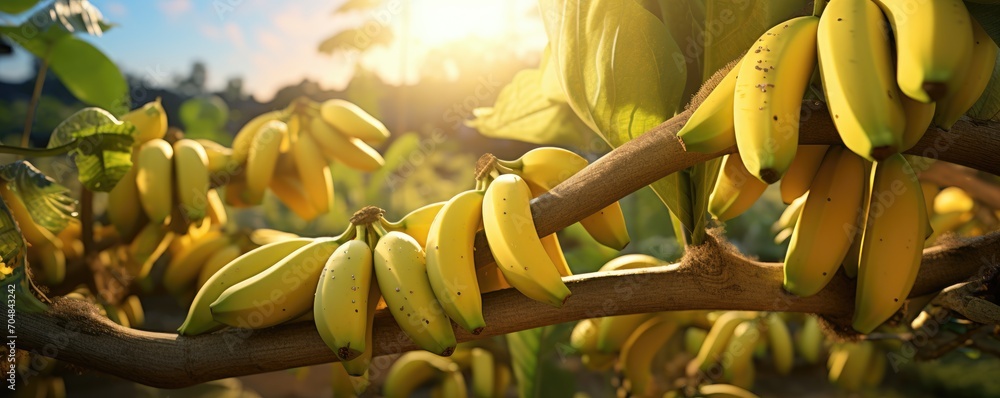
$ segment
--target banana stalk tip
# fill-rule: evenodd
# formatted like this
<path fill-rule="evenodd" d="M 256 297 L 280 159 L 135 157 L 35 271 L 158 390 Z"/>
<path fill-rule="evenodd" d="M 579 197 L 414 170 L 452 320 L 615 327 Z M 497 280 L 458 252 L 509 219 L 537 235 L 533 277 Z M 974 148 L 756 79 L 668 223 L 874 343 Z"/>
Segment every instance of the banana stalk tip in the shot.
<path fill-rule="evenodd" d="M 944 98 L 948 92 L 948 87 L 946 83 L 942 82 L 924 82 L 921 87 L 926 94 L 927 94 L 931 101 L 937 101 Z"/>

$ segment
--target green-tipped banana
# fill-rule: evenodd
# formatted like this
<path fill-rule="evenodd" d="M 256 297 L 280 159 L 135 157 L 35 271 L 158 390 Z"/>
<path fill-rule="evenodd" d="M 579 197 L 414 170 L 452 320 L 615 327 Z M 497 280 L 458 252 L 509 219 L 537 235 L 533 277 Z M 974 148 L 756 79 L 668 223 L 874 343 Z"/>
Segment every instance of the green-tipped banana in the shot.
<path fill-rule="evenodd" d="M 481 295 L 476 276 L 476 270 L 474 258 L 474 244 L 476 233 L 482 220 L 482 208 L 484 192 L 479 190 L 471 190 L 460 193 L 451 199 L 439 212 L 432 223 L 428 235 L 426 248 L 427 260 L 427 275 L 436 298 L 445 310 L 446 314 L 460 326 L 473 334 L 479 334 L 486 325 L 483 316 Z"/>

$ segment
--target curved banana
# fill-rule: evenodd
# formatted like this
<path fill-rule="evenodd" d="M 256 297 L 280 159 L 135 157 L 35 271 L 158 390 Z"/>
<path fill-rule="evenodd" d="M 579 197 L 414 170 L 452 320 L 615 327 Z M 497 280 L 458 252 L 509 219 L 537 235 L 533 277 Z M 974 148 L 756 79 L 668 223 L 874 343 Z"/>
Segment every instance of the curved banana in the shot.
<path fill-rule="evenodd" d="M 863 184 L 864 190 L 862 196 L 862 204 L 857 212 L 855 221 L 853 225 L 859 226 L 854 231 L 852 242 L 842 264 L 842 268 L 846 276 L 853 279 L 857 276 L 858 267 L 861 257 L 861 248 L 864 229 L 868 215 L 868 210 L 870 203 L 871 192 L 869 183 L 873 168 L 873 163 L 866 160 L 864 174 L 865 178 Z"/>
<path fill-rule="evenodd" d="M 286 112 L 282 110 L 274 110 L 259 115 L 251 119 L 238 131 L 233 140 L 232 151 L 230 161 L 235 165 L 240 165 L 247 162 L 252 146 L 252 142 L 255 136 L 260 132 L 262 127 L 272 121 L 278 121 L 286 115 Z"/>
<path fill-rule="evenodd" d="M 62 241 L 47 229 L 36 224 L 19 193 L 11 190 L 8 183 L 0 183 L 0 194 L 17 223 L 18 228 L 29 245 L 28 252 L 30 257 L 29 261 L 41 261 L 45 274 L 45 280 L 47 284 L 54 285 L 62 282 L 65 277 L 66 267 L 66 261 Z"/>
<path fill-rule="evenodd" d="M 901 152 L 908 150 L 917 144 L 929 127 L 935 115 L 937 103 L 924 103 L 913 99 L 908 96 L 902 95 L 901 102 L 906 120 L 899 149 Z"/>
<path fill-rule="evenodd" d="M 135 128 L 133 133 L 134 141 L 133 146 L 139 146 L 148 141 L 155 139 L 162 139 L 166 133 L 168 126 L 167 114 L 161 104 L 161 100 L 158 96 L 154 101 L 149 102 L 138 108 L 120 117 L 119 120 L 132 123 Z"/>
<path fill-rule="evenodd" d="M 389 138 L 390 133 L 383 123 L 353 103 L 339 99 L 332 99 L 320 103 L 320 114 L 323 120 L 343 134 L 371 143 L 380 143 Z"/>
<path fill-rule="evenodd" d="M 926 103 L 936 101 L 956 92 L 965 79 L 964 74 L 972 57 L 973 37 L 970 16 L 962 0 L 940 0 L 915 2 L 907 0 L 875 0 L 887 17 L 891 25 L 896 44 L 897 82 L 902 92 L 915 100 Z"/>
<path fill-rule="evenodd" d="M 835 356 L 831 353 L 831 365 L 829 375 L 829 380 L 844 390 L 851 391 L 858 391 L 862 386 L 868 370 L 868 366 L 874 353 L 873 343 L 869 341 L 862 341 L 857 343 L 853 343 L 839 349 L 840 353 Z"/>
<path fill-rule="evenodd" d="M 487 188 L 483 204 L 483 223 L 489 245 L 499 267 L 507 281 L 521 292 L 530 298 L 560 307 L 571 294 L 542 245 L 532 220 L 529 202 L 531 198 L 530 190 L 527 184 L 521 177 L 511 174 L 504 174 L 496 178 Z"/>
<path fill-rule="evenodd" d="M 768 185 L 755 177 L 746 169 L 739 153 L 724 155 L 717 180 L 710 195 L 708 209 L 709 213 L 721 221 L 726 221 L 736 217 L 751 207 L 756 200 L 761 196 Z"/>
<path fill-rule="evenodd" d="M 343 364 L 339 362 L 331 363 L 332 377 L 332 396 L 335 398 L 357 398 L 364 389 L 359 390 L 360 384 L 367 388 L 367 377 L 361 378 L 364 379 L 364 383 L 358 383 L 347 373 Z"/>
<path fill-rule="evenodd" d="M 249 239 L 253 244 L 262 246 L 274 243 L 300 238 L 301 237 L 295 234 L 277 230 L 264 228 L 259 228 L 250 233 Z"/>
<path fill-rule="evenodd" d="M 472 396 L 478 398 L 492 398 L 497 388 L 496 384 L 496 372 L 493 355 L 490 351 L 477 347 L 471 350 L 472 372 Z"/>
<path fill-rule="evenodd" d="M 827 285 L 843 262 L 852 243 L 857 227 L 857 209 L 862 205 L 864 186 L 864 160 L 843 147 L 833 147 L 827 153 L 812 183 L 801 212 L 793 230 L 784 263 L 784 289 L 796 295 L 806 297 L 816 294 Z"/>
<path fill-rule="evenodd" d="M 259 273 L 231 286 L 220 294 L 217 300 L 209 305 L 213 318 L 217 321 L 231 326 L 255 329 L 269 327 L 292 320 L 308 312 L 312 307 L 315 290 L 325 263 L 340 244 L 341 237 L 316 239 L 294 251 Z M 211 284 L 211 279 L 206 286 Z"/>
<path fill-rule="evenodd" d="M 687 366 L 686 373 L 690 376 L 694 376 L 701 372 L 705 372 L 715 367 L 718 362 L 720 356 L 727 347 L 730 339 L 738 325 L 744 321 L 751 320 L 756 316 L 756 312 L 742 311 L 730 311 L 724 313 L 715 321 L 699 351 L 697 357 L 692 360 Z"/>
<path fill-rule="evenodd" d="M 736 145 L 733 108 L 737 77 L 739 73 L 743 58 L 741 57 L 717 71 L 708 81 L 715 81 L 719 82 L 692 113 L 690 117 L 682 128 L 677 133 L 686 151 L 704 153 L 714 153 Z M 721 73 L 725 73 L 724 77 L 720 77 Z"/>
<path fill-rule="evenodd" d="M 139 232 L 129 245 L 128 253 L 129 255 L 129 262 L 133 267 L 132 274 L 141 284 L 146 281 L 152 268 L 154 263 L 167 251 L 175 237 L 175 234 L 162 224 L 147 223 Z"/>
<path fill-rule="evenodd" d="M 163 139 L 153 139 L 142 145 L 139 150 L 136 163 L 137 170 L 136 181 L 140 202 L 151 222 L 155 224 L 162 224 L 170 215 L 173 209 L 173 183 L 164 183 L 164 181 L 173 182 L 173 147 Z"/>
<path fill-rule="evenodd" d="M 650 319 L 638 326 L 627 340 L 622 347 L 619 360 L 630 394 L 636 396 L 653 396 L 657 389 L 652 370 L 653 360 L 662 347 L 671 339 L 679 327 L 676 321 L 662 316 L 658 316 Z"/>
<path fill-rule="evenodd" d="M 336 160 L 350 167 L 361 171 L 370 172 L 377 170 L 384 165 L 384 160 L 378 152 L 359 139 L 346 136 L 335 129 L 321 118 L 312 118 L 308 125 L 307 133 L 312 135 L 325 156 L 331 161 Z"/>
<path fill-rule="evenodd" d="M 251 204 L 260 204 L 265 191 L 271 181 L 280 153 L 280 142 L 287 140 L 288 128 L 285 123 L 278 121 L 270 121 L 262 125 L 250 143 L 249 152 L 246 163 L 246 189 L 242 198 L 244 202 Z"/>
<path fill-rule="evenodd" d="M 795 336 L 795 349 L 806 362 L 812 364 L 818 363 L 822 354 L 823 342 L 823 334 L 816 316 L 806 316 L 801 328 Z"/>
<path fill-rule="evenodd" d="M 211 277 L 225 266 L 240 256 L 243 252 L 237 244 L 231 244 L 219 250 L 214 253 L 206 259 L 199 272 L 196 287 L 199 291 Z"/>
<path fill-rule="evenodd" d="M 865 388 L 875 388 L 879 386 L 884 378 L 886 371 L 887 360 L 885 355 L 873 348 L 873 350 L 866 370 L 864 379 L 862 381 L 862 386 Z"/>
<path fill-rule="evenodd" d="M 597 325 L 596 348 L 598 353 L 613 354 L 619 353 L 626 342 L 632 334 L 639 326 L 656 315 L 652 313 L 642 313 L 638 314 L 633 314 L 605 317 L 601 318 Z"/>
<path fill-rule="evenodd" d="M 710 385 L 704 385 L 699 387 L 698 391 L 700 395 L 706 398 L 759 398 L 758 396 L 749 391 L 734 385 L 722 384 L 712 384 Z"/>
<path fill-rule="evenodd" d="M 271 178 L 269 186 L 272 192 L 281 202 L 299 217 L 306 221 L 311 221 L 320 215 L 319 211 L 314 207 L 305 186 L 307 185 L 301 179 L 298 174 L 276 174 Z"/>
<path fill-rule="evenodd" d="M 384 298 L 390 311 L 402 330 L 420 347 L 435 354 L 447 356 L 452 353 L 457 343 L 449 320 L 435 296 L 428 279 L 424 252 L 415 239 L 400 232 L 392 231 L 380 236 L 374 251 L 375 274 Z"/>
<path fill-rule="evenodd" d="M 643 254 L 627 254 L 612 259 L 605 263 L 599 270 L 600 272 L 607 271 L 622 270 L 644 268 L 665 265 L 664 261 L 652 256 Z"/>
<path fill-rule="evenodd" d="M 422 385 L 431 381 L 440 379 L 448 373 L 459 371 L 458 365 L 448 359 L 423 351 L 410 351 L 400 356 L 393 364 L 386 375 L 382 393 L 387 398 L 403 398 L 410 397 L 413 391 Z"/>
<path fill-rule="evenodd" d="M 426 261 L 427 276 L 435 296 L 447 315 L 461 327 L 474 334 L 479 334 L 486 325 L 483 317 L 481 294 L 476 277 L 476 268 L 474 258 L 474 243 L 476 234 L 482 221 L 484 192 L 480 190 L 470 190 L 458 194 L 448 201 L 434 219 L 429 230 L 426 246 Z"/>
<path fill-rule="evenodd" d="M 817 36 L 819 65 L 828 106 L 838 132 L 847 147 L 857 154 L 869 160 L 884 159 L 898 151 L 905 126 L 905 118 L 890 51 L 889 38 L 884 27 L 885 22 L 882 12 L 876 4 L 868 0 L 840 0 L 829 2 L 820 19 Z"/>
<path fill-rule="evenodd" d="M 355 376 L 366 375 L 373 357 L 373 323 L 376 310 L 380 305 L 385 306 L 377 280 L 373 276 L 368 289 L 367 305 L 366 336 L 365 340 L 366 348 L 360 355 L 353 359 L 343 361 L 345 368 L 350 375 Z"/>
<path fill-rule="evenodd" d="M 211 225 L 225 226 L 228 222 L 228 215 L 226 211 L 225 206 L 217 190 L 211 188 L 207 193 L 206 197 L 207 201 L 207 216 L 209 217 Z"/>
<path fill-rule="evenodd" d="M 425 247 L 431 225 L 439 212 L 448 201 L 443 201 L 426 205 L 412 211 L 396 222 L 382 222 L 383 227 L 390 231 L 399 231 L 411 236 L 423 247 Z"/>
<path fill-rule="evenodd" d="M 954 93 L 938 101 L 934 117 L 934 123 L 945 130 L 950 130 L 954 123 L 972 107 L 982 95 L 986 88 L 993 73 L 999 48 L 975 18 L 970 18 L 973 29 L 973 48 L 971 58 L 965 71 L 961 76 L 961 83 Z"/>
<path fill-rule="evenodd" d="M 512 371 L 507 365 L 500 363 L 495 366 L 495 378 L 494 383 L 495 389 L 492 397 L 506 397 L 510 385 L 512 380 Z"/>
<path fill-rule="evenodd" d="M 563 251 L 559 242 L 557 234 L 555 233 L 539 238 L 548 256 L 555 266 L 560 276 L 564 277 L 573 275 L 572 271 L 566 259 Z"/>
<path fill-rule="evenodd" d="M 431 391 L 431 398 L 466 398 L 468 395 L 465 381 L 462 372 L 458 370 L 454 370 L 445 373 L 439 384 L 433 387 Z"/>
<path fill-rule="evenodd" d="M 569 343 L 572 348 L 581 353 L 594 353 L 598 352 L 597 346 L 598 330 L 599 324 L 602 318 L 592 318 L 581 320 L 575 325 L 571 333 Z"/>
<path fill-rule="evenodd" d="M 206 216 L 208 205 L 208 194 L 210 183 L 207 154 L 203 146 L 196 141 L 189 139 L 181 139 L 174 143 L 174 172 L 176 179 L 176 187 L 180 205 L 187 219 L 193 222 L 198 222 Z"/>
<path fill-rule="evenodd" d="M 922 191 L 916 175 L 903 156 L 898 154 L 876 164 L 870 181 L 871 193 L 867 221 L 863 234 L 859 266 L 855 310 L 852 326 L 861 333 L 869 333 L 893 315 L 904 303 L 916 278 L 922 257 L 923 242 L 929 231 Z"/>
<path fill-rule="evenodd" d="M 367 236 L 363 227 L 357 227 L 361 230 L 354 239 L 340 246 L 326 262 L 319 282 L 316 288 L 313 307 L 314 317 L 320 336 L 330 349 L 342 360 L 354 359 L 366 350 L 368 297 L 373 275 L 373 260 L 371 246 L 363 239 Z"/>
<path fill-rule="evenodd" d="M 223 234 L 219 231 L 211 231 L 205 236 L 191 242 L 190 246 L 173 257 L 167 267 L 163 277 L 163 284 L 168 292 L 175 295 L 190 289 L 195 282 L 202 267 L 210 257 L 232 243 L 230 236 Z"/>
<path fill-rule="evenodd" d="M 476 273 L 477 282 L 481 293 L 486 293 L 513 287 L 507 281 L 496 264 L 493 264 L 477 268 Z"/>
<path fill-rule="evenodd" d="M 293 147 L 294 160 L 308 200 L 312 207 L 320 214 L 327 214 L 334 197 L 334 187 L 328 161 L 324 157 L 315 140 L 308 134 L 300 134 Z"/>
<path fill-rule="evenodd" d="M 135 295 L 132 295 L 123 300 L 122 304 L 122 308 L 132 328 L 139 328 L 143 326 L 145 322 L 145 314 L 139 297 Z"/>
<path fill-rule="evenodd" d="M 780 191 L 782 201 L 786 204 L 790 204 L 798 198 L 802 197 L 808 190 L 829 148 L 829 145 L 803 145 L 798 147 L 794 158 L 788 170 L 782 178 L 780 182 Z"/>
<path fill-rule="evenodd" d="M 790 166 L 797 148 L 799 121 L 802 99 L 815 66 L 816 35 L 819 18 L 812 16 L 792 18 L 769 29 L 744 57 L 735 85 L 734 112 L 736 142 L 744 164 L 752 175 L 769 184 L 777 182 Z"/>
<path fill-rule="evenodd" d="M 783 319 L 776 313 L 770 313 L 764 318 L 772 360 L 775 366 L 777 372 L 781 375 L 787 375 L 791 372 L 794 361 L 793 341 L 790 333 Z"/>
<path fill-rule="evenodd" d="M 210 173 L 214 175 L 224 173 L 234 173 L 236 168 L 232 161 L 232 149 L 209 139 L 195 139 L 204 149 L 208 158 L 207 166 Z"/>
<path fill-rule="evenodd" d="M 790 230 L 794 228 L 797 222 L 808 196 L 808 191 L 806 193 L 789 203 L 778 219 L 771 227 L 771 232 L 777 232 L 785 230 Z"/>
<path fill-rule="evenodd" d="M 744 375 L 747 368 L 753 366 L 753 355 L 756 347 L 761 338 L 761 334 L 759 322 L 755 320 L 746 320 L 737 325 L 721 357 L 720 362 L 723 367 L 723 372 L 724 380 L 738 384 L 734 382 L 738 375 Z"/>
<path fill-rule="evenodd" d="M 136 180 L 138 167 L 134 164 L 108 194 L 106 213 L 110 222 L 118 232 L 122 240 L 127 242 L 134 238 L 141 228 L 145 218 L 140 202 L 140 197 Z"/>

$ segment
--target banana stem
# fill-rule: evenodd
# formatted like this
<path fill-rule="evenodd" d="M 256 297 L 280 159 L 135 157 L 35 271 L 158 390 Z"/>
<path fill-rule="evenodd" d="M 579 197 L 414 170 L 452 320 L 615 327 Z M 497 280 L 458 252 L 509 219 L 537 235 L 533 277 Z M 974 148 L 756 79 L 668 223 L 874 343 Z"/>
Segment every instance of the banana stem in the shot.
<path fill-rule="evenodd" d="M 388 233 L 388 231 L 380 224 L 382 223 L 374 223 L 370 224 L 370 226 L 375 232 L 378 238 L 380 238 Z"/>
<path fill-rule="evenodd" d="M 338 236 L 333 238 L 337 242 L 340 244 L 346 243 L 348 241 L 356 237 L 358 232 L 353 223 L 351 223 L 348 227 L 342 234 Z"/>
<path fill-rule="evenodd" d="M 355 231 L 356 236 L 353 239 L 357 240 L 366 241 L 368 240 L 368 232 L 367 228 L 363 225 L 358 225 L 354 227 L 356 232 Z"/>
<path fill-rule="evenodd" d="M 812 15 L 818 17 L 821 15 L 826 5 L 827 1 L 828 0 L 814 0 L 814 6 Z"/>

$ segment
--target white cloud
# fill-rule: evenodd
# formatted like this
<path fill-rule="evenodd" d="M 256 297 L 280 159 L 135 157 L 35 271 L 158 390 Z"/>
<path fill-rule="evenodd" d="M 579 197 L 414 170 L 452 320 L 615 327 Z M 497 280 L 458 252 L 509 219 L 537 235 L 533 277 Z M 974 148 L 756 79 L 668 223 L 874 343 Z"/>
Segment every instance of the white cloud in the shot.
<path fill-rule="evenodd" d="M 191 10 L 192 8 L 192 0 L 160 0 L 157 5 L 160 10 L 169 17 L 177 17 Z"/>
<path fill-rule="evenodd" d="M 246 49 L 246 43 L 241 28 L 237 24 L 229 22 L 225 25 L 224 29 L 226 37 L 230 42 L 238 48 L 242 49 Z"/>

